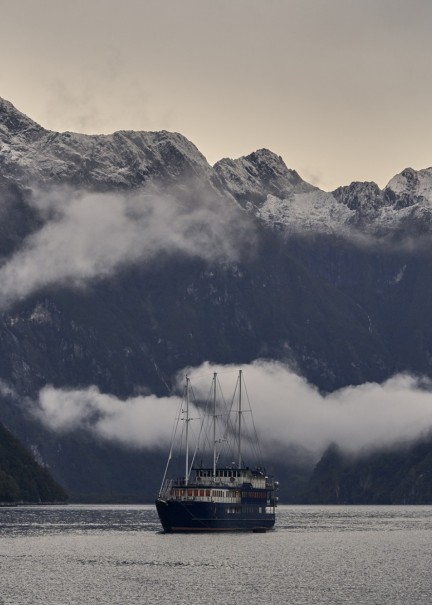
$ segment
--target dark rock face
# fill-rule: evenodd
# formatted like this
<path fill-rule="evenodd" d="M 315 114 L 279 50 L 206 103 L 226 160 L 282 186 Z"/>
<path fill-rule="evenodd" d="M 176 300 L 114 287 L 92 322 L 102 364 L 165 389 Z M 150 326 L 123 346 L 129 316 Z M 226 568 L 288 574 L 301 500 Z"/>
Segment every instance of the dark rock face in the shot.
<path fill-rule="evenodd" d="M 62 487 L 53 480 L 48 471 L 35 461 L 33 457 L 1 423 L 0 425 L 0 503 L 14 503 L 18 502 L 29 503 L 57 503 L 66 501 L 67 496 Z"/>
<path fill-rule="evenodd" d="M 331 391 L 346 385 L 383 380 L 401 370 L 431 375 L 432 343 L 432 262 L 425 248 L 394 245 L 402 235 L 428 233 L 432 220 L 427 205 L 429 172 L 397 175 L 382 192 L 374 183 L 354 183 L 327 195 L 302 180 L 296 172 L 287 168 L 281 158 L 264 149 L 237 160 L 221 160 L 213 169 L 192 143 L 179 134 L 119 132 L 112 135 L 89 136 L 46 131 L 3 100 L 0 105 L 0 254 L 4 263 L 48 219 L 32 203 L 33 188 L 46 189 L 60 185 L 91 191 L 132 192 L 144 186 L 170 192 L 174 200 L 198 209 L 205 194 L 217 209 L 235 208 L 230 235 L 234 240 L 237 226 L 248 222 L 250 238 L 243 236 L 237 258 L 213 259 L 170 252 L 159 255 L 150 263 L 132 263 L 107 276 L 99 276 L 81 288 L 52 285 L 14 302 L 0 314 L 0 377 L 16 394 L 1 396 L 0 419 L 29 446 L 37 447 L 40 455 L 68 491 L 83 498 L 120 498 L 125 494 L 149 500 L 157 488 L 164 462 L 158 453 L 125 451 L 79 433 L 57 436 L 42 427 L 28 409 L 46 383 L 66 389 L 97 385 L 101 391 L 128 398 L 143 386 L 160 396 L 169 393 L 176 371 L 209 360 L 220 363 L 243 363 L 262 358 L 286 361 L 322 391 Z M 286 205 L 287 214 L 292 212 L 291 200 L 304 201 L 322 193 L 323 217 L 332 217 L 325 204 L 350 210 L 350 220 L 339 233 L 292 233 L 281 224 L 261 223 L 258 211 L 270 195 Z M 367 245 L 348 235 L 352 225 L 368 234 L 369 224 L 378 221 L 385 233 L 393 233 L 391 247 L 379 240 Z"/>
<path fill-rule="evenodd" d="M 430 438 L 409 447 L 405 446 L 398 449 L 378 452 L 354 458 L 345 455 L 335 446 L 330 446 L 316 466 L 308 483 L 300 499 L 306 503 L 341 504 L 432 504 L 432 442 Z"/>
<path fill-rule="evenodd" d="M 373 182 L 368 183 L 354 182 L 348 186 L 340 187 L 333 192 L 333 194 L 338 200 L 349 208 L 366 214 L 371 211 L 376 211 L 383 207 L 386 203 L 385 195 L 381 189 Z"/>

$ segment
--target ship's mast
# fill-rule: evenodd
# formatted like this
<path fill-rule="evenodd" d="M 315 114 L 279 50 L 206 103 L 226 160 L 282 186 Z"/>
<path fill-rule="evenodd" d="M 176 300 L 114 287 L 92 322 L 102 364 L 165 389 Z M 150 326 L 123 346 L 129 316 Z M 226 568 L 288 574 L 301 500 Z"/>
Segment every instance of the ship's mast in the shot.
<path fill-rule="evenodd" d="M 186 424 L 185 433 L 185 442 L 186 440 L 185 449 L 185 485 L 188 485 L 189 471 L 189 378 L 190 377 L 186 376 L 186 416 L 185 420 Z"/>
<path fill-rule="evenodd" d="M 238 413 L 239 422 L 238 441 L 238 468 L 240 469 L 242 466 L 241 442 L 241 432 L 242 410 L 242 370 L 239 370 L 239 390 Z"/>
<path fill-rule="evenodd" d="M 213 477 L 216 477 L 216 385 L 217 373 L 214 373 L 213 380 Z"/>

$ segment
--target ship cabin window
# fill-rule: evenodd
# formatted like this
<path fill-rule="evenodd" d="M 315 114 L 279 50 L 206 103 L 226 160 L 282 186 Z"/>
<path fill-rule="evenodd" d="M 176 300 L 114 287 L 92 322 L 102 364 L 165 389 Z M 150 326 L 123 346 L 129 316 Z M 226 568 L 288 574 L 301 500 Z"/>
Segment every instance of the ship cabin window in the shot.
<path fill-rule="evenodd" d="M 221 477 L 228 478 L 235 477 L 237 478 L 241 476 L 241 472 L 239 470 L 229 469 L 222 470 L 217 468 L 215 477 Z M 198 470 L 195 475 L 199 478 L 209 478 L 213 477 L 213 471 L 206 469 L 208 470 Z"/>

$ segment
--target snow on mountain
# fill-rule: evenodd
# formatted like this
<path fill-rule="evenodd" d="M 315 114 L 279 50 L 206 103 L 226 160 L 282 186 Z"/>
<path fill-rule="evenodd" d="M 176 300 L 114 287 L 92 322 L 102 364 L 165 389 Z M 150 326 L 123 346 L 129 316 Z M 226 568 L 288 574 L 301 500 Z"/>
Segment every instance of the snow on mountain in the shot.
<path fill-rule="evenodd" d="M 327 193 L 305 182 L 296 171 L 289 169 L 280 157 L 268 150 L 262 149 L 249 155 L 235 160 L 223 159 L 214 166 L 225 187 L 240 204 L 268 226 L 296 233 L 324 232 L 329 233 L 347 231 L 356 214 L 355 209 L 343 203 L 331 193 Z"/>
<path fill-rule="evenodd" d="M 364 215 L 369 215 L 374 214 L 382 208 L 386 202 L 384 198 L 383 191 L 373 182 L 353 182 L 348 186 L 340 187 L 333 192 L 333 195 L 338 201 L 357 213 Z"/>
<path fill-rule="evenodd" d="M 393 178 L 382 191 L 375 183 L 352 183 L 328 193 L 304 181 L 296 171 L 288 168 L 281 157 L 266 149 L 261 149 L 238 159 L 221 159 L 212 168 L 196 147 L 181 134 L 164 131 L 152 132 L 121 131 L 106 135 L 85 135 L 71 132 L 57 133 L 45 129 L 20 112 L 8 101 L 0 99 L 0 183 L 10 183 L 24 186 L 62 184 L 106 191 L 114 189 L 128 190 L 151 184 L 159 187 L 172 186 L 180 187 L 186 196 L 192 183 L 201 190 L 211 191 L 231 204 L 236 203 L 267 226 L 298 233 L 333 233 L 348 235 L 354 232 L 377 236 L 405 233 L 409 235 L 432 232 L 432 167 L 418 171 L 408 168 Z"/>
<path fill-rule="evenodd" d="M 295 170 L 288 169 L 281 157 L 266 149 L 261 149 L 247 156 L 234 160 L 225 158 L 215 164 L 214 168 L 228 191 L 244 206 L 259 208 L 265 201 L 268 195 L 273 195 L 281 199 L 294 192 L 311 191 L 314 187 L 303 181 Z"/>
<path fill-rule="evenodd" d="M 350 222 L 354 215 L 354 211 L 339 203 L 331 194 L 318 190 L 304 193 L 293 193 L 287 198 L 282 200 L 271 195 L 268 196 L 259 213 L 260 218 L 268 224 L 286 228 L 288 231 L 303 232 L 332 233 L 341 232 Z"/>
<path fill-rule="evenodd" d="M 411 168 L 406 169 L 391 179 L 386 188 L 386 191 L 394 193 L 399 200 L 411 200 L 411 203 L 418 203 L 424 206 L 428 206 L 432 207 L 432 167 L 417 171 Z"/>
<path fill-rule="evenodd" d="M 223 159 L 214 166 L 226 188 L 242 206 L 267 225 L 289 233 L 323 233 L 347 236 L 356 235 L 367 235 L 377 237 L 424 234 L 432 231 L 432 168 L 417 172 L 409 168 L 397 176 L 382 190 L 373 182 L 355 182 L 328 193 L 303 181 L 298 173 L 288 168 L 280 157 L 265 149 L 235 160 Z"/>
<path fill-rule="evenodd" d="M 106 189 L 115 188 L 132 188 L 152 182 L 171 183 L 179 180 L 198 179 L 205 185 L 216 189 L 220 184 L 213 170 L 204 157 L 193 144 L 181 134 L 164 131 L 152 132 L 121 131 L 108 135 L 85 135 L 71 132 L 57 133 L 42 128 L 18 111 L 8 101 L 0 100 L 0 159 L 2 177 L 8 181 L 16 180 L 24 184 L 58 183 Z"/>
<path fill-rule="evenodd" d="M 335 199 L 332 194 L 326 193 L 304 181 L 295 170 L 287 168 L 282 158 L 266 149 L 262 149 L 236 160 L 224 159 L 216 163 L 214 167 L 226 188 L 241 205 L 267 225 L 297 232 L 323 231 L 332 232 L 348 222 L 354 213 Z"/>
<path fill-rule="evenodd" d="M 10 136 L 15 136 L 24 140 L 29 140 L 42 134 L 45 130 L 35 122 L 22 113 L 16 110 L 16 109 L 9 101 L 5 100 L 0 97 L 0 136 L 1 140 Z"/>

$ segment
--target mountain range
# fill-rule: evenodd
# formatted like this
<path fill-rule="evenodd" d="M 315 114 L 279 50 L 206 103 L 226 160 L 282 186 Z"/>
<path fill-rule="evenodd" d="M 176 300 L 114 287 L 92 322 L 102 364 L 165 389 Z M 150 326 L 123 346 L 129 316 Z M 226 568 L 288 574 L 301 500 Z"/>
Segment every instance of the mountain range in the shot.
<path fill-rule="evenodd" d="M 371 381 L 381 382 L 401 371 L 432 378 L 432 270 L 429 246 L 432 224 L 432 168 L 402 170 L 382 190 L 374 183 L 353 183 L 328 193 L 308 183 L 271 151 L 262 149 L 238 159 L 222 159 L 212 167 L 192 143 L 178 133 L 121 131 L 110 135 L 86 135 L 48 131 L 18 111 L 10 102 L 0 99 L 0 357 L 0 420 L 26 444 L 70 494 L 81 499 L 150 499 L 161 478 L 164 460 L 156 449 L 127 449 L 77 429 L 56 433 L 39 421 L 35 403 L 45 385 L 68 390 L 93 387 L 124 400 L 145 390 L 162 397 L 172 391 L 177 371 L 209 361 L 225 364 L 249 363 L 259 358 L 286 363 L 323 393 Z M 298 472 L 301 485 L 309 469 L 298 470 L 294 460 L 278 470 L 295 492 Z M 290 499 L 290 494 L 281 490 L 281 498 Z"/>

